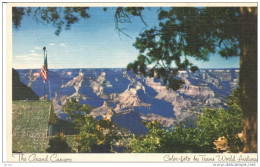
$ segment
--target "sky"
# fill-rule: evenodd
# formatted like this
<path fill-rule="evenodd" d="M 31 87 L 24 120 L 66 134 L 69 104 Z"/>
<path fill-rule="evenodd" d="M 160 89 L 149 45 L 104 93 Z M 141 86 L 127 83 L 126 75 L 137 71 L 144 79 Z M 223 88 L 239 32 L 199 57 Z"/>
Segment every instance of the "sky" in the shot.
<path fill-rule="evenodd" d="M 51 69 L 74 68 L 125 68 L 127 64 L 134 61 L 138 55 L 138 50 L 134 48 L 133 44 L 136 38 L 145 28 L 150 28 L 158 25 L 158 19 L 157 8 L 150 8 L 150 10 L 145 10 L 143 14 L 143 18 L 149 27 L 146 27 L 140 19 L 141 18 L 132 18 L 132 24 L 125 24 L 121 26 L 125 28 L 124 32 L 126 32 L 131 38 L 119 33 L 115 28 L 115 23 L 114 18 L 115 8 L 109 7 L 105 13 L 102 8 L 95 8 L 93 7 L 86 11 L 90 14 L 90 18 L 80 20 L 72 25 L 70 30 L 62 30 L 59 36 L 55 35 L 56 28 L 51 25 L 45 25 L 41 23 L 38 23 L 29 16 L 24 16 L 21 22 L 21 26 L 17 29 L 13 26 L 12 31 L 12 66 L 16 69 L 40 69 L 43 63 L 43 47 L 47 47 L 48 61 L 48 68 Z M 192 63 L 200 68 L 239 68 L 239 56 L 226 59 L 215 54 L 209 56 L 209 62 L 197 61 L 192 59 Z"/>

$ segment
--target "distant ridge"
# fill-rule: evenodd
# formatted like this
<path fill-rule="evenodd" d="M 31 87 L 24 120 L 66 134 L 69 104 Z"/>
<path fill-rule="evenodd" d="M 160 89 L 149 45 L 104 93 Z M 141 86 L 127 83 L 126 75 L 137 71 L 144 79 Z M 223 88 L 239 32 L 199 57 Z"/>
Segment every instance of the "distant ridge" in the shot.
<path fill-rule="evenodd" d="M 109 107 L 116 112 L 111 120 L 116 123 L 121 127 L 125 128 L 136 134 L 140 133 L 144 134 L 146 130 L 141 123 L 143 121 L 151 121 L 156 120 L 169 127 L 178 124 L 191 124 L 197 121 L 197 117 L 204 108 L 214 108 L 225 107 L 228 96 L 238 87 L 239 77 L 239 68 L 211 69 L 201 69 L 194 73 L 187 70 L 178 72 L 177 76 L 185 82 L 178 91 L 168 90 L 161 80 L 156 78 L 143 77 L 135 74 L 131 71 L 127 71 L 123 68 L 89 68 L 79 69 L 52 69 L 48 71 L 48 79 L 46 83 L 46 92 L 48 100 L 53 100 L 54 110 L 58 119 L 66 121 L 69 119 L 67 115 L 62 109 L 63 105 L 72 98 L 76 98 L 80 104 L 86 104 L 93 107 L 92 115 L 98 119 L 105 117 Z M 17 70 L 20 76 L 20 81 L 29 86 L 39 97 L 43 97 L 43 80 L 40 74 L 40 69 L 32 70 L 28 68 L 23 70 Z"/>

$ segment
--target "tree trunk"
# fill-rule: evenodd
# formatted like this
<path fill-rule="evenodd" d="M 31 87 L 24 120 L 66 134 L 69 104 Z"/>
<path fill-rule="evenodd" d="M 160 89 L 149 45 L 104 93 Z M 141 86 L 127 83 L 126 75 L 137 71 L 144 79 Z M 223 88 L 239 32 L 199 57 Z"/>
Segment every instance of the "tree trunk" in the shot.
<path fill-rule="evenodd" d="M 241 49 L 240 60 L 240 78 L 241 100 L 242 113 L 243 131 L 243 135 L 244 147 L 243 152 L 250 153 L 257 153 L 257 8 L 253 7 L 247 7 L 249 8 L 242 7 L 244 8 L 240 8 L 241 20 L 240 48 Z"/>

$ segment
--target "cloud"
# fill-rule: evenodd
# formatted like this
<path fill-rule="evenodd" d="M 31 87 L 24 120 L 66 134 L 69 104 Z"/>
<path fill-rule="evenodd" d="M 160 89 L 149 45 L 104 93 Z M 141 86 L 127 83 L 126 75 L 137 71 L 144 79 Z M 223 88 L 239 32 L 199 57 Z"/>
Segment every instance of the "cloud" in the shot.
<path fill-rule="evenodd" d="M 34 53 L 35 53 L 35 50 L 32 50 L 29 52 Z"/>
<path fill-rule="evenodd" d="M 27 69 L 31 68 L 36 69 L 40 69 L 42 65 L 41 63 L 33 62 L 34 63 L 22 62 L 13 62 L 12 67 L 16 69 Z"/>
<path fill-rule="evenodd" d="M 40 54 L 35 52 L 31 52 L 30 55 L 31 56 L 38 57 L 42 56 Z"/>
<path fill-rule="evenodd" d="M 15 58 L 20 58 L 18 59 L 22 58 L 26 58 L 28 56 L 24 55 L 17 55 L 19 56 L 15 56 Z"/>
<path fill-rule="evenodd" d="M 63 43 L 59 43 L 61 44 L 58 46 L 62 47 L 66 47 L 67 46 Z"/>
<path fill-rule="evenodd" d="M 41 50 L 43 48 L 39 47 L 34 47 L 35 50 Z"/>
<path fill-rule="evenodd" d="M 15 59 L 20 61 L 21 60 L 36 60 L 36 59 L 40 60 L 41 58 L 41 54 L 39 54 L 35 52 L 30 52 L 29 54 L 15 55 L 14 57 L 14 61 Z"/>
<path fill-rule="evenodd" d="M 24 60 L 40 60 L 40 58 L 36 57 L 28 57 L 24 58 Z"/>
<path fill-rule="evenodd" d="M 48 44 L 51 46 L 52 46 L 56 45 L 53 43 Z"/>
<path fill-rule="evenodd" d="M 13 55 L 12 64 L 13 67 L 19 69 L 37 68 L 41 68 L 41 66 L 43 62 L 43 55 L 41 58 L 41 54 L 39 54 L 36 52 L 30 52 L 28 53 L 29 52 L 22 54 Z"/>
<path fill-rule="evenodd" d="M 38 57 L 30 57 L 23 55 L 21 56 L 15 56 L 16 59 L 23 60 L 40 60 L 40 58 Z"/>

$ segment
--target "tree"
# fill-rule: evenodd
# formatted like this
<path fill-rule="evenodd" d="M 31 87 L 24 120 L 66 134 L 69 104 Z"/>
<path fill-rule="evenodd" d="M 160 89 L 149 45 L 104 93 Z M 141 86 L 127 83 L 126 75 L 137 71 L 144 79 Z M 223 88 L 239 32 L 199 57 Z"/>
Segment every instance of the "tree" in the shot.
<path fill-rule="evenodd" d="M 12 10 L 12 20 L 15 27 L 16 28 L 18 28 L 24 15 L 32 16 L 32 19 L 43 24 L 51 24 L 55 27 L 57 28 L 55 32 L 56 35 L 59 35 L 63 29 L 69 30 L 72 24 L 76 23 L 79 19 L 80 18 L 89 18 L 89 14 L 87 13 L 88 7 L 63 7 L 65 8 L 57 7 L 38 7 L 34 10 L 30 7 L 13 7 Z"/>
<path fill-rule="evenodd" d="M 69 117 L 73 122 L 78 133 L 79 134 L 75 136 L 74 140 L 78 145 L 78 151 L 81 152 L 96 152 L 100 153 L 109 152 L 113 152 L 113 150 L 112 146 L 114 143 L 114 141 L 117 141 L 122 138 L 123 133 L 122 132 L 120 128 L 110 120 L 104 119 L 95 120 L 95 119 L 90 113 L 92 109 L 93 108 L 85 104 L 80 104 L 76 99 L 72 98 L 63 106 L 63 110 Z"/>
<path fill-rule="evenodd" d="M 72 98 L 63 106 L 63 110 L 69 117 L 69 119 L 73 120 L 74 123 L 77 130 L 81 127 L 82 127 L 85 122 L 85 116 L 90 114 L 92 107 L 88 105 L 85 104 L 81 105 L 77 99 L 73 98 Z"/>
<path fill-rule="evenodd" d="M 173 128 L 169 128 L 165 127 L 158 122 L 154 121 L 155 122 L 144 122 L 147 127 L 150 130 L 144 135 L 146 136 L 140 136 L 138 137 L 134 136 L 130 143 L 130 150 L 135 153 L 198 153 L 205 152 L 209 153 L 209 151 L 205 149 L 204 145 L 202 143 L 201 145 L 200 131 L 198 131 L 198 128 L 188 127 L 189 128 L 184 128 L 180 126 L 176 126 Z M 213 148 L 210 152 L 214 152 Z"/>
<path fill-rule="evenodd" d="M 175 76 L 179 70 L 186 70 L 188 67 L 193 73 L 199 68 L 189 61 L 189 57 L 193 57 L 199 60 L 206 61 L 207 57 L 210 53 L 218 53 L 224 57 L 236 56 L 240 55 L 240 87 L 244 139 L 245 143 L 244 152 L 257 152 L 257 57 L 257 7 L 249 7 L 215 8 L 211 7 L 199 8 L 182 8 L 174 7 L 165 9 L 160 8 L 158 16 L 160 22 L 159 26 L 144 30 L 136 39 L 134 45 L 139 51 L 139 55 L 136 61 L 130 63 L 127 67 L 128 70 L 132 70 L 145 76 L 160 78 L 171 89 L 178 90 L 183 82 Z M 33 14 L 33 18 L 37 21 L 42 21 L 45 23 L 52 24 L 57 27 L 57 36 L 64 25 L 68 29 L 71 24 L 75 23 L 79 17 L 86 18 L 90 16 L 86 13 L 87 8 L 38 8 Z M 115 11 L 116 28 L 121 32 L 123 32 L 119 24 L 127 22 L 130 22 L 130 16 L 139 16 L 142 20 L 142 12 L 145 8 L 121 7 Z M 32 13 L 30 8 L 15 8 L 13 10 L 13 22 L 16 27 L 19 26 L 23 15 Z M 176 67 L 173 67 L 174 63 Z"/>
<path fill-rule="evenodd" d="M 227 140 L 227 144 L 231 152 L 233 152 L 237 153 L 242 151 L 242 142 L 240 138 L 239 139 L 238 134 L 242 132 L 242 130 L 241 109 L 237 106 L 232 106 L 230 109 L 226 110 L 222 108 L 217 110 L 213 109 L 205 109 L 198 122 L 197 123 L 197 127 L 201 132 L 200 137 L 201 135 L 201 139 L 200 142 L 203 143 L 202 146 L 204 149 L 212 152 L 212 148 L 214 148 L 214 141 L 215 141 L 220 137 L 224 136 Z"/>
<path fill-rule="evenodd" d="M 215 144 L 218 139 L 221 138 L 225 139 L 226 148 L 225 151 L 236 153 L 241 152 L 243 145 L 241 139 L 237 136 L 242 130 L 242 122 L 241 107 L 239 106 L 239 102 L 238 89 L 233 92 L 231 96 L 226 110 L 222 108 L 218 109 L 211 109 L 209 108 L 205 109 L 198 119 L 194 126 L 185 127 L 178 125 L 172 128 L 165 127 L 158 122 L 145 122 L 145 124 L 149 130 L 145 135 L 146 136 L 136 137 L 134 136 L 130 143 L 130 147 L 132 152 L 144 153 L 163 153 L 167 152 L 172 153 L 214 153 L 218 152 L 217 146 Z"/>
<path fill-rule="evenodd" d="M 79 133 L 74 139 L 78 145 L 78 151 L 81 152 L 93 152 L 94 149 L 100 144 L 102 144 L 103 136 L 102 131 L 98 128 L 97 127 L 98 125 L 93 116 L 90 115 L 91 110 L 92 110 L 90 106 L 83 104 L 84 105 L 79 104 L 79 101 L 74 98 L 71 98 L 63 107 L 63 109 L 64 113 L 68 114 L 69 118 L 73 121 L 73 125 L 74 124 L 76 129 Z"/>
<path fill-rule="evenodd" d="M 241 25 L 240 48 L 241 49 L 240 56 L 240 75 L 241 103 L 243 119 L 242 118 L 243 124 L 243 130 L 245 146 L 243 152 L 257 152 L 257 34 L 257 8 L 250 7 L 246 8 L 240 8 L 241 20 Z"/>
<path fill-rule="evenodd" d="M 152 153 L 167 152 L 167 150 L 162 146 L 163 140 L 165 140 L 167 134 L 162 125 L 158 122 L 147 122 L 145 124 L 149 130 L 145 137 L 142 136 L 138 137 L 137 138 L 134 134 L 132 141 L 130 143 L 131 152 L 136 153 Z"/>
<path fill-rule="evenodd" d="M 28 7 L 13 7 L 12 10 L 12 20 L 15 27 L 15 28 L 19 28 L 21 24 L 21 21 L 24 15 L 26 15 L 31 16 L 34 21 L 44 24 L 49 24 L 53 25 L 56 29 L 55 34 L 59 36 L 63 29 L 69 30 L 74 23 L 78 22 L 81 18 L 85 19 L 90 17 L 90 16 L 87 11 L 90 7 L 39 7 L 32 9 L 34 8 Z M 115 28 L 120 32 L 127 36 L 129 35 L 123 31 L 125 29 L 120 27 L 120 24 L 125 23 L 130 23 L 131 21 L 130 16 L 136 16 L 140 17 L 140 18 L 145 25 L 146 25 L 145 20 L 144 22 L 142 15 L 142 11 L 145 9 L 142 7 L 118 7 L 116 10 L 114 18 L 115 18 Z M 105 6 L 103 9 L 105 12 L 107 9 Z"/>
<path fill-rule="evenodd" d="M 238 55 L 239 47 L 239 25 L 240 21 L 238 16 L 239 14 L 239 8 L 171 8 L 169 11 L 161 10 L 158 16 L 160 21 L 159 26 L 146 30 L 137 37 L 134 45 L 139 52 L 139 55 L 136 61 L 128 65 L 127 69 L 132 70 L 136 73 L 140 73 L 145 76 L 156 77 L 163 80 L 164 84 L 167 84 L 169 88 L 177 90 L 183 82 L 175 76 L 179 70 L 186 70 L 188 67 L 194 73 L 198 68 L 188 60 L 190 56 L 203 61 L 208 60 L 208 54 L 218 52 L 222 57 L 236 56 Z M 152 66 L 152 68 L 147 69 L 148 66 Z M 174 63 L 176 67 L 173 66 Z"/>
<path fill-rule="evenodd" d="M 75 140 L 78 144 L 78 148 L 79 152 L 94 152 L 95 148 L 99 146 L 98 145 L 102 144 L 103 136 L 102 131 L 101 131 L 95 127 L 97 127 L 97 122 L 95 122 L 93 117 L 88 115 L 88 117 L 86 114 L 85 119 L 85 120 L 81 127 L 79 129 L 79 136 L 78 134 L 75 138 Z"/>
<path fill-rule="evenodd" d="M 176 77 L 177 70 L 186 70 L 189 66 L 191 71 L 195 72 L 198 68 L 188 61 L 188 57 L 194 57 L 200 60 L 206 60 L 209 53 L 218 53 L 222 56 L 227 58 L 231 56 L 236 56 L 240 55 L 240 85 L 241 103 L 243 119 L 243 130 L 245 146 L 243 152 L 257 152 L 257 40 L 256 36 L 257 32 L 257 7 L 214 8 L 211 7 L 207 8 L 171 8 L 169 11 L 161 10 L 158 16 L 161 21 L 159 26 L 146 30 L 137 37 L 134 46 L 140 51 L 137 60 L 127 66 L 128 70 L 132 69 L 136 73 L 140 73 L 145 76 L 161 78 L 166 85 L 174 90 L 178 89 L 183 82 Z M 174 62 L 177 68 L 171 67 Z M 146 69 L 150 64 L 153 68 Z"/>

